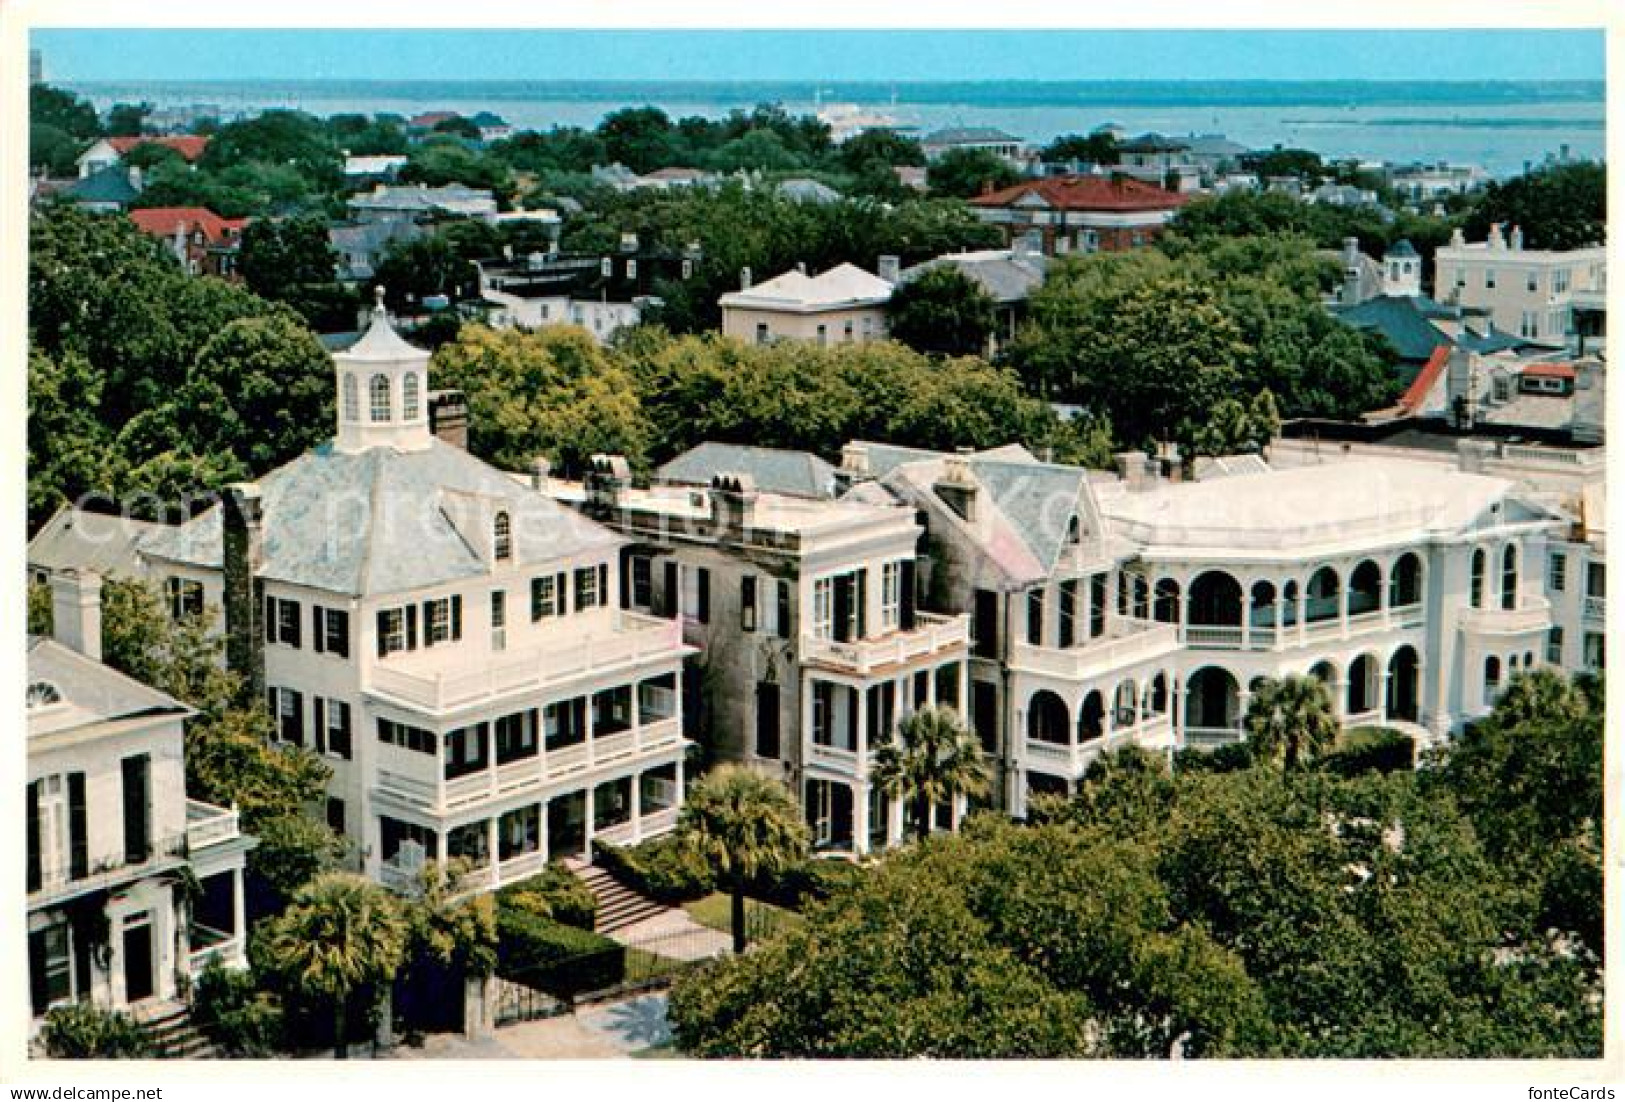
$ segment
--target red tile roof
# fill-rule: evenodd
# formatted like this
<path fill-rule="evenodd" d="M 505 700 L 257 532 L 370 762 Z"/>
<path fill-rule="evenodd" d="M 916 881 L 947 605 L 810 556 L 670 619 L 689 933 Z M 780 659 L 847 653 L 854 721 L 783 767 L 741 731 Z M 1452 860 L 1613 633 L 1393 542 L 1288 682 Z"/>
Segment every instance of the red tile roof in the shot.
<path fill-rule="evenodd" d="M 443 122 L 461 117 L 456 112 L 448 111 L 433 111 L 419 114 L 408 121 L 409 127 L 429 129 Z"/>
<path fill-rule="evenodd" d="M 188 162 L 195 162 L 200 158 L 209 141 L 208 136 L 185 136 L 155 137 L 142 136 L 138 137 L 116 137 L 108 139 L 109 144 L 122 156 L 138 146 L 146 144 L 157 144 L 173 150 Z"/>
<path fill-rule="evenodd" d="M 1408 413 L 1414 413 L 1423 405 L 1448 363 L 1452 347 L 1445 343 L 1436 347 L 1414 380 L 1399 400 L 1398 405 Z"/>
<path fill-rule="evenodd" d="M 1185 204 L 1189 197 L 1125 176 L 1116 177 L 1067 175 L 1023 182 L 970 200 L 972 205 L 984 207 L 1009 207 L 1027 195 L 1038 195 L 1053 209 L 1123 212 L 1173 210 Z"/>
<path fill-rule="evenodd" d="M 225 219 L 204 207 L 160 207 L 133 210 L 129 212 L 130 219 L 144 232 L 156 237 L 171 238 L 178 224 L 184 225 L 188 234 L 195 228 L 201 228 L 210 244 L 222 244 L 238 235 L 249 219 Z"/>
<path fill-rule="evenodd" d="M 1523 376 L 1542 378 L 1552 378 L 1573 381 L 1575 377 L 1575 370 L 1571 364 L 1563 363 L 1531 363 L 1525 365 L 1522 370 Z"/>

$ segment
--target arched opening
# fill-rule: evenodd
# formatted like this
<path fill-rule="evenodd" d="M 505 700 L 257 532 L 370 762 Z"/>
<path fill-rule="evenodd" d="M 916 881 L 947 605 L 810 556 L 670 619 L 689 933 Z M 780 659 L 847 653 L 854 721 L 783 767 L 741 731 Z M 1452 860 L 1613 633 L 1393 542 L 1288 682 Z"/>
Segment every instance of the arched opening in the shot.
<path fill-rule="evenodd" d="M 1242 592 L 1239 583 L 1227 573 L 1220 571 L 1207 571 L 1191 582 L 1189 601 L 1189 624 L 1197 626 L 1240 626 L 1242 615 Z"/>
<path fill-rule="evenodd" d="M 1309 675 L 1319 680 L 1331 691 L 1337 679 L 1337 668 L 1330 660 L 1322 660 L 1310 668 Z"/>
<path fill-rule="evenodd" d="M 1028 738 L 1033 741 L 1067 746 L 1070 741 L 1070 721 L 1067 707 L 1060 697 L 1047 690 L 1040 690 L 1030 699 L 1028 709 Z"/>
<path fill-rule="evenodd" d="M 356 422 L 360 420 L 358 389 L 357 379 L 352 372 L 344 372 L 342 386 L 343 394 L 343 415 L 345 420 L 349 422 Z"/>
<path fill-rule="evenodd" d="M 1351 664 L 1348 670 L 1346 708 L 1347 715 L 1357 715 L 1376 709 L 1379 697 L 1378 688 L 1379 664 L 1376 658 L 1370 655 L 1360 655 Z"/>
<path fill-rule="evenodd" d="M 1306 588 L 1306 601 L 1305 622 L 1314 623 L 1338 619 L 1340 615 L 1340 582 L 1338 572 L 1329 566 L 1323 566 L 1312 575 Z"/>
<path fill-rule="evenodd" d="M 1390 719 L 1419 722 L 1419 661 L 1417 651 L 1408 644 L 1397 649 L 1389 660 L 1386 700 L 1386 710 Z"/>
<path fill-rule="evenodd" d="M 1153 613 L 1155 621 L 1166 623 L 1178 623 L 1180 618 L 1180 584 L 1172 578 L 1163 578 L 1156 583 Z"/>
<path fill-rule="evenodd" d="M 1165 715 L 1168 709 L 1168 681 L 1165 674 L 1159 672 L 1152 680 L 1149 693 L 1149 708 L 1152 715 Z"/>
<path fill-rule="evenodd" d="M 1382 591 L 1382 581 L 1380 569 L 1376 563 L 1370 560 L 1363 560 L 1355 568 L 1349 578 L 1348 611 L 1351 616 L 1375 611 L 1381 607 Z"/>
<path fill-rule="evenodd" d="M 1297 624 L 1298 618 L 1299 589 L 1297 581 L 1287 581 L 1283 587 L 1282 592 L 1282 626 L 1293 626 Z"/>
<path fill-rule="evenodd" d="M 496 514 L 493 523 L 493 534 L 494 558 L 499 561 L 509 560 L 512 556 L 512 545 L 509 514 L 504 511 Z"/>
<path fill-rule="evenodd" d="M 1476 608 L 1482 608 L 1483 602 L 1486 559 L 1483 549 L 1475 549 L 1471 558 L 1470 579 L 1470 606 Z"/>
<path fill-rule="evenodd" d="M 389 379 L 385 375 L 377 374 L 371 377 L 369 388 L 370 398 L 370 420 L 375 423 L 388 422 L 391 418 L 391 399 Z"/>
<path fill-rule="evenodd" d="M 1251 587 L 1251 595 L 1250 625 L 1254 629 L 1273 629 L 1276 615 L 1276 592 L 1274 584 L 1267 580 L 1260 580 Z"/>
<path fill-rule="evenodd" d="M 1089 692 L 1080 710 L 1078 722 L 1078 742 L 1084 743 L 1101 737 L 1104 733 L 1104 707 L 1102 694 L 1097 690 Z"/>
<path fill-rule="evenodd" d="M 1208 666 L 1196 671 L 1187 679 L 1186 694 L 1186 731 L 1234 733 L 1239 730 L 1240 722 L 1238 685 L 1234 676 L 1222 667 Z"/>
<path fill-rule="evenodd" d="M 1526 670 L 1532 668 L 1534 660 L 1534 656 L 1533 652 L 1525 652 L 1524 659 L 1524 666 Z"/>
<path fill-rule="evenodd" d="M 1486 704 L 1493 704 L 1499 689 L 1501 677 L 1501 666 L 1500 659 L 1495 656 L 1490 656 L 1485 660 L 1484 673 L 1484 699 Z"/>
<path fill-rule="evenodd" d="M 1115 730 L 1132 727 L 1137 721 L 1137 690 L 1133 681 L 1120 682 L 1115 691 L 1114 698 L 1113 725 Z"/>
<path fill-rule="evenodd" d="M 409 421 L 419 419 L 419 380 L 417 372 L 410 372 L 405 375 L 403 383 L 403 419 Z"/>
<path fill-rule="evenodd" d="M 1421 559 L 1413 552 L 1406 552 L 1393 565 L 1390 576 L 1389 591 L 1389 603 L 1391 607 L 1405 607 L 1421 602 Z"/>
<path fill-rule="evenodd" d="M 1501 606 L 1503 610 L 1514 610 L 1517 606 L 1518 567 L 1516 545 L 1509 544 L 1503 549 L 1501 576 Z"/>

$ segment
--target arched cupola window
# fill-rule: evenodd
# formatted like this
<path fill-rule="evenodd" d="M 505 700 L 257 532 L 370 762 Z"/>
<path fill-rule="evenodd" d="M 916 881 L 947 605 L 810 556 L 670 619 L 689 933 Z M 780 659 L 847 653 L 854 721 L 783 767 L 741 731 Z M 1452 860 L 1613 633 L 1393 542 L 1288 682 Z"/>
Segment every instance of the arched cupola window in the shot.
<path fill-rule="evenodd" d="M 389 379 L 385 375 L 377 374 L 370 379 L 370 420 L 375 423 L 391 421 L 391 399 Z"/>
<path fill-rule="evenodd" d="M 403 419 L 407 421 L 417 420 L 420 415 L 419 410 L 419 378 L 417 372 L 410 372 L 405 375 L 403 383 Z"/>
<path fill-rule="evenodd" d="M 345 372 L 343 378 L 343 414 L 346 421 L 355 422 L 360 420 L 358 389 L 357 379 L 353 373 Z"/>

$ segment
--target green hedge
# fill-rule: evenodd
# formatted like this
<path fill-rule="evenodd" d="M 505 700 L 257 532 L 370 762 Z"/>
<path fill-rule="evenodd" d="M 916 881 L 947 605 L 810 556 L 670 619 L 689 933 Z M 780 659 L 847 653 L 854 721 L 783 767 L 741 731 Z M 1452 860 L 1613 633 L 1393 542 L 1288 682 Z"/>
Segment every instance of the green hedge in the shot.
<path fill-rule="evenodd" d="M 88 1002 L 80 1002 L 54 1008 L 47 1013 L 41 1033 L 41 1040 L 49 1056 L 58 1059 L 144 1059 L 155 1054 L 147 1034 L 128 1014 L 98 1007 Z"/>
<path fill-rule="evenodd" d="M 624 980 L 626 950 L 622 945 L 592 932 L 546 919 L 523 910 L 501 907 L 498 916 L 498 975 L 563 998 L 613 987 Z"/>
<path fill-rule="evenodd" d="M 1416 748 L 1414 738 L 1402 732 L 1384 727 L 1366 727 L 1353 730 L 1347 733 L 1335 748 L 1321 759 L 1321 768 L 1338 775 L 1348 777 L 1370 772 L 1389 773 L 1414 768 Z"/>
<path fill-rule="evenodd" d="M 226 1054 L 235 1057 L 263 1058 L 274 1054 L 284 1041 L 284 1023 L 281 1009 L 273 1003 L 270 996 L 260 992 L 254 976 L 247 970 L 225 968 L 217 958 L 211 958 L 195 981 L 191 1004 L 191 1020 L 198 1030 Z"/>
<path fill-rule="evenodd" d="M 759 877 L 746 888 L 750 896 L 759 900 L 797 911 L 803 910 L 809 903 L 827 899 L 834 893 L 856 884 L 866 873 L 861 866 L 840 859 L 810 859 L 774 875 Z"/>
<path fill-rule="evenodd" d="M 535 876 L 500 889 L 497 895 L 497 902 L 500 909 L 523 911 L 538 917 L 586 930 L 594 929 L 597 903 L 596 898 L 585 883 L 560 864 L 552 863 Z"/>
<path fill-rule="evenodd" d="M 625 886 L 662 904 L 674 905 L 704 897 L 716 889 L 715 879 L 707 862 L 682 845 L 674 834 L 625 847 L 602 844 L 594 846 L 594 862 Z"/>

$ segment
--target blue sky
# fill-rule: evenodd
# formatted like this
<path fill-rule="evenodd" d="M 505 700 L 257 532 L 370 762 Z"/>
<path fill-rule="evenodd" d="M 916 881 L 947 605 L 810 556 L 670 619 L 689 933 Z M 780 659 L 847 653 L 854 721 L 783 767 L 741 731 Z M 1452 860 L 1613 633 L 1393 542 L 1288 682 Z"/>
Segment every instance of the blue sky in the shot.
<path fill-rule="evenodd" d="M 729 79 L 744 80 L 1183 79 L 1603 79 L 1604 43 L 1602 31 L 1567 30 L 1443 31 L 842 31 L 112 30 L 35 30 L 31 44 L 43 48 L 47 78 L 56 81 L 218 79 Z"/>

